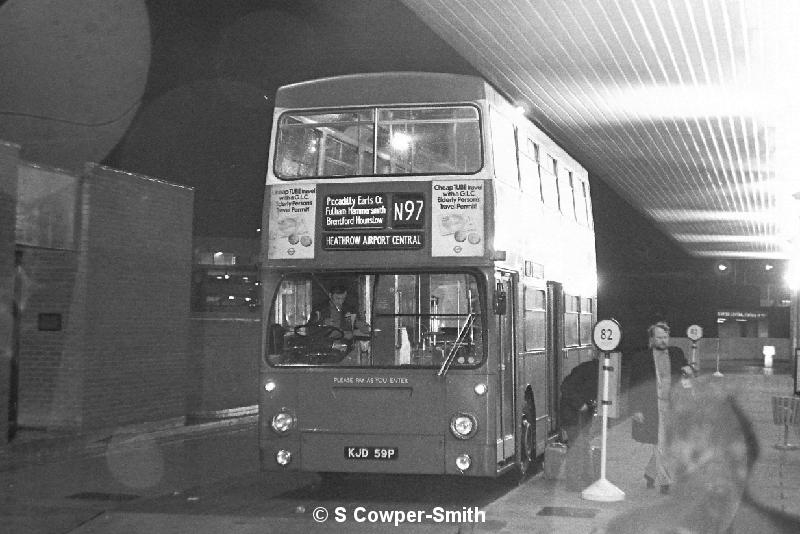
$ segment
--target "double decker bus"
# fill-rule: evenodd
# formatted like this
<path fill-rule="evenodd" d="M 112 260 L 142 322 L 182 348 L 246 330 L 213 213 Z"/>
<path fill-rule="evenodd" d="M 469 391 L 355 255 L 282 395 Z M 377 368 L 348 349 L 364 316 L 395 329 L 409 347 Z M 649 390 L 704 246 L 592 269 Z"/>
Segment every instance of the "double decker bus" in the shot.
<path fill-rule="evenodd" d="M 517 468 L 524 474 L 557 431 L 558 385 L 573 366 L 592 357 L 591 328 L 595 318 L 596 280 L 594 238 L 587 172 L 485 81 L 472 76 L 400 72 L 331 77 L 285 86 L 278 90 L 269 154 L 264 206 L 261 279 L 264 293 L 264 349 L 260 366 L 259 440 L 262 468 L 333 473 L 405 473 L 495 476 Z"/>

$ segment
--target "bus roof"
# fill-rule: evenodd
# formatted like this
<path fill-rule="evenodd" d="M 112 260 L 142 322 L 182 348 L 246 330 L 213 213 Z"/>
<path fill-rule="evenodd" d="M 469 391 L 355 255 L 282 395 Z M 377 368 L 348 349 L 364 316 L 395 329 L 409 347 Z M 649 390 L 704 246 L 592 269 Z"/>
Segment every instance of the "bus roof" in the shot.
<path fill-rule="evenodd" d="M 347 75 L 317 79 L 284 86 L 278 89 L 276 99 L 276 108 L 302 108 L 348 106 L 365 106 L 378 105 L 472 101 L 486 98 L 488 85 L 479 77 L 465 75 L 421 72 L 384 72 Z"/>

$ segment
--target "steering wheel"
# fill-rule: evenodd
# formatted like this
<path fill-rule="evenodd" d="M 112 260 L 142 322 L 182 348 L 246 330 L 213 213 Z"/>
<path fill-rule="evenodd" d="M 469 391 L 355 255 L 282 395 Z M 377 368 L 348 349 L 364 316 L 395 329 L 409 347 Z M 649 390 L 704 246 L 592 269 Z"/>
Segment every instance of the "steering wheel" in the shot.
<path fill-rule="evenodd" d="M 292 348 L 293 354 L 292 359 L 297 363 L 337 363 L 345 357 L 352 346 L 348 343 L 343 344 L 339 343 L 340 347 L 333 346 L 339 341 L 345 338 L 345 332 L 340 328 L 330 325 L 307 324 L 294 327 L 295 343 Z"/>
<path fill-rule="evenodd" d="M 324 333 L 320 336 L 333 340 L 339 340 L 345 338 L 345 333 L 342 329 L 335 326 L 328 325 L 324 325 L 320 327 Z"/>

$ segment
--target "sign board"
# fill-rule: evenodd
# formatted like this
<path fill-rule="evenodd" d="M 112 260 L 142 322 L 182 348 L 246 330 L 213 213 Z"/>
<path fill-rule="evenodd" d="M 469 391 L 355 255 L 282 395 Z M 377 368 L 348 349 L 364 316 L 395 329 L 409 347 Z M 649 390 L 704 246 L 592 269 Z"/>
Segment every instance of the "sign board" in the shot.
<path fill-rule="evenodd" d="M 324 250 L 411 250 L 423 248 L 425 244 L 423 231 L 426 211 L 423 193 L 396 193 L 391 196 L 391 202 L 387 194 L 375 194 L 345 193 L 324 195 L 323 200 L 325 213 L 322 227 L 323 231 L 321 245 Z M 401 231 L 388 231 L 389 227 Z"/>
<path fill-rule="evenodd" d="M 766 319 L 767 315 L 766 312 L 740 311 L 741 310 L 717 310 L 717 318 L 726 319 L 758 320 Z"/>
<path fill-rule="evenodd" d="M 326 250 L 406 250 L 421 249 L 424 245 L 424 235 L 420 232 L 361 232 L 357 233 L 333 234 L 323 234 L 322 248 Z"/>
<path fill-rule="evenodd" d="M 483 256 L 486 237 L 484 233 L 484 189 L 482 180 L 464 180 L 458 181 L 445 180 L 432 182 L 431 226 L 432 230 L 431 243 L 432 257 Z"/>
<path fill-rule="evenodd" d="M 325 216 L 323 222 L 323 231 L 374 229 L 387 227 L 387 196 L 383 194 L 370 194 L 366 195 L 356 194 L 332 194 L 324 196 L 324 204 Z"/>
<path fill-rule="evenodd" d="M 314 257 L 314 232 L 316 221 L 316 184 L 298 186 L 288 185 L 272 186 L 270 197 L 268 255 L 268 259 L 310 259 Z"/>
<path fill-rule="evenodd" d="M 621 329 L 619 324 L 616 320 L 610 319 L 606 319 L 596 322 L 593 332 L 593 341 L 595 345 L 600 351 L 607 352 L 611 352 L 617 348 L 621 340 Z"/>
<path fill-rule="evenodd" d="M 691 341 L 695 342 L 703 337 L 703 330 L 701 326 L 694 324 L 687 327 L 687 336 Z"/>

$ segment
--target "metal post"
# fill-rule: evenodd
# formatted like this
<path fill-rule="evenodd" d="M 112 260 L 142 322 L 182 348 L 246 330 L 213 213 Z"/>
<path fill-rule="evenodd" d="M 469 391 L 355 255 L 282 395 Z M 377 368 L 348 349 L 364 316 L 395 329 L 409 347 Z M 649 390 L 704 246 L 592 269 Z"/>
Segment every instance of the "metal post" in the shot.
<path fill-rule="evenodd" d="M 716 370 L 713 374 L 714 377 L 724 377 L 723 373 L 721 373 L 719 369 L 720 355 L 720 344 L 719 331 L 717 334 L 717 343 L 716 366 Z"/>
<path fill-rule="evenodd" d="M 794 392 L 795 396 L 800 396 L 800 387 L 798 384 L 800 381 L 800 347 L 794 349 Z"/>
<path fill-rule="evenodd" d="M 800 289 L 793 289 L 791 293 L 791 301 L 790 314 L 792 341 L 792 353 L 794 356 L 793 379 L 793 391 L 794 395 L 800 395 L 800 348 L 798 338 L 800 327 Z"/>
<path fill-rule="evenodd" d="M 600 478 L 582 492 L 582 498 L 588 500 L 611 502 L 620 501 L 625 499 L 625 492 L 621 490 L 612 483 L 607 480 L 606 475 L 608 408 L 610 403 L 609 394 L 609 389 L 610 371 L 620 372 L 619 368 L 615 370 L 610 366 L 610 353 L 604 350 L 602 359 L 603 371 L 603 391 L 601 403 L 602 407 L 601 454 L 601 469 Z"/>

